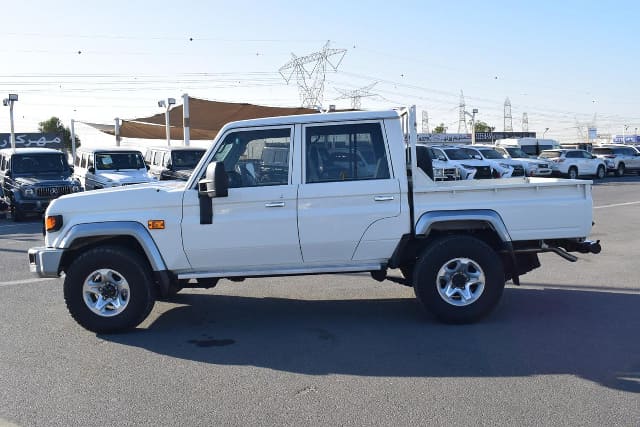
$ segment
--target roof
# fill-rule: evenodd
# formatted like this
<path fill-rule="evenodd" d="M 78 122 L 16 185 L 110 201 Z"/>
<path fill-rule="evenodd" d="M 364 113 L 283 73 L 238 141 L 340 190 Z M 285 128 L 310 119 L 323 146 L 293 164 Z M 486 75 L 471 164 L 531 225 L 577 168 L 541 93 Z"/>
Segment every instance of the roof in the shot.
<path fill-rule="evenodd" d="M 206 151 L 206 149 L 201 147 L 181 146 L 151 146 L 146 148 L 147 151 L 152 150 L 173 151 Z"/>
<path fill-rule="evenodd" d="M 0 153 L 3 154 L 45 154 L 56 153 L 61 154 L 63 153 L 59 150 L 47 148 L 23 147 L 25 148 L 17 148 L 14 150 L 10 148 L 0 149 Z"/>
<path fill-rule="evenodd" d="M 99 152 L 111 152 L 109 153 L 118 152 L 136 152 L 141 153 L 141 150 L 135 148 L 129 147 L 117 147 L 119 146 L 111 147 L 86 147 L 82 146 L 84 147 L 80 147 L 75 151 L 80 152 L 92 153 Z"/>

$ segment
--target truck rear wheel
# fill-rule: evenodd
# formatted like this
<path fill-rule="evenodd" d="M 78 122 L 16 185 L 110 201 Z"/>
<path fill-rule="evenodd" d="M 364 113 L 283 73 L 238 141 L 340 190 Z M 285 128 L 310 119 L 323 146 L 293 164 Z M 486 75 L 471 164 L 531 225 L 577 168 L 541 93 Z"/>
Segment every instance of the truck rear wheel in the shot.
<path fill-rule="evenodd" d="M 488 314 L 498 303 L 502 295 L 505 283 L 504 273 L 501 259 L 488 244 L 471 236 L 455 235 L 447 236 L 435 241 L 424 250 L 418 259 L 415 269 L 414 290 L 417 298 L 423 307 L 432 313 L 440 320 L 447 323 L 468 323 L 476 321 Z"/>
<path fill-rule="evenodd" d="M 64 295 L 66 304 L 71 315 L 83 328 L 98 333 L 110 333 L 124 331 L 135 327 L 147 317 L 151 310 L 155 301 L 155 290 L 148 265 L 137 253 L 118 246 L 104 246 L 90 249 L 75 259 L 67 269 L 64 284 Z"/>

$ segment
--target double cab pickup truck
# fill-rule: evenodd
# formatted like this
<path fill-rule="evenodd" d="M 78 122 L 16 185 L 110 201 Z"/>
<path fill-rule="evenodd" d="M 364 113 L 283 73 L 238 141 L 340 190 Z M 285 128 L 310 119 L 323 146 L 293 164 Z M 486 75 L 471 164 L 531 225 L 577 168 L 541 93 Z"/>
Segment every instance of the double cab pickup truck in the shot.
<path fill-rule="evenodd" d="M 507 280 L 519 285 L 519 276 L 540 266 L 538 253 L 551 251 L 572 262 L 578 258 L 570 252 L 598 253 L 600 243 L 587 240 L 592 226 L 591 181 L 523 177 L 495 180 L 433 181 L 430 161 L 417 163 L 415 107 L 398 110 L 312 114 L 241 121 L 226 124 L 186 182 L 170 181 L 114 188 L 63 196 L 50 203 L 46 213 L 44 246 L 29 249 L 30 270 L 42 277 L 64 277 L 64 297 L 71 316 L 83 327 L 94 332 L 114 332 L 134 328 L 148 316 L 157 298 L 167 297 L 185 287 L 213 287 L 221 277 L 239 281 L 243 278 L 357 272 L 370 272 L 373 279 L 385 280 L 388 269 L 399 269 L 404 276 L 402 283 L 413 287 L 419 303 L 441 321 L 452 323 L 474 322 L 486 315 L 498 304 Z M 265 161 L 264 150 L 280 146 L 288 159 L 281 161 L 279 174 Z"/>

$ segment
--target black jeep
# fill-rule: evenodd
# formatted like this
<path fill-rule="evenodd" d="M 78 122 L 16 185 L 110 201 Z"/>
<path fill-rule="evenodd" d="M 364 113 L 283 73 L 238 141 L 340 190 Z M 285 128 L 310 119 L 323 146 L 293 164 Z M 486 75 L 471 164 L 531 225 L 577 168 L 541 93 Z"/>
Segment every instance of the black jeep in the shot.
<path fill-rule="evenodd" d="M 2 191 L 0 197 L 8 206 L 15 221 L 19 221 L 29 214 L 42 215 L 52 200 L 62 195 L 77 192 L 82 190 L 80 183 L 72 178 L 72 169 L 61 151 L 45 148 L 16 148 L 15 150 L 9 149 L 0 149 L 0 178 Z"/>

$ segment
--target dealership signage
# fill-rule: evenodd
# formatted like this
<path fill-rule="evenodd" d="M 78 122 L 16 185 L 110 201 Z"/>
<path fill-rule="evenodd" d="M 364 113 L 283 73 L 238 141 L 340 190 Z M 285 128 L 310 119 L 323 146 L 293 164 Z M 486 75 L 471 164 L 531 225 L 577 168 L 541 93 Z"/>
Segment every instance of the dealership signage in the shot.
<path fill-rule="evenodd" d="M 60 134 L 54 133 L 15 133 L 16 148 L 30 147 L 33 148 L 49 148 L 60 149 L 62 146 L 62 138 Z M 0 149 L 5 148 L 11 148 L 10 135 L 9 133 L 0 133 Z"/>
<path fill-rule="evenodd" d="M 612 138 L 614 143 L 635 144 L 640 144 L 640 135 L 624 135 L 624 137 L 621 135 L 616 135 Z"/>
<path fill-rule="evenodd" d="M 463 134 L 439 133 L 418 133 L 418 142 L 439 144 L 439 143 L 462 144 L 471 144 L 471 133 Z M 534 137 L 536 137 L 536 132 L 476 132 L 475 137 L 476 143 L 492 143 L 499 139 Z"/>

